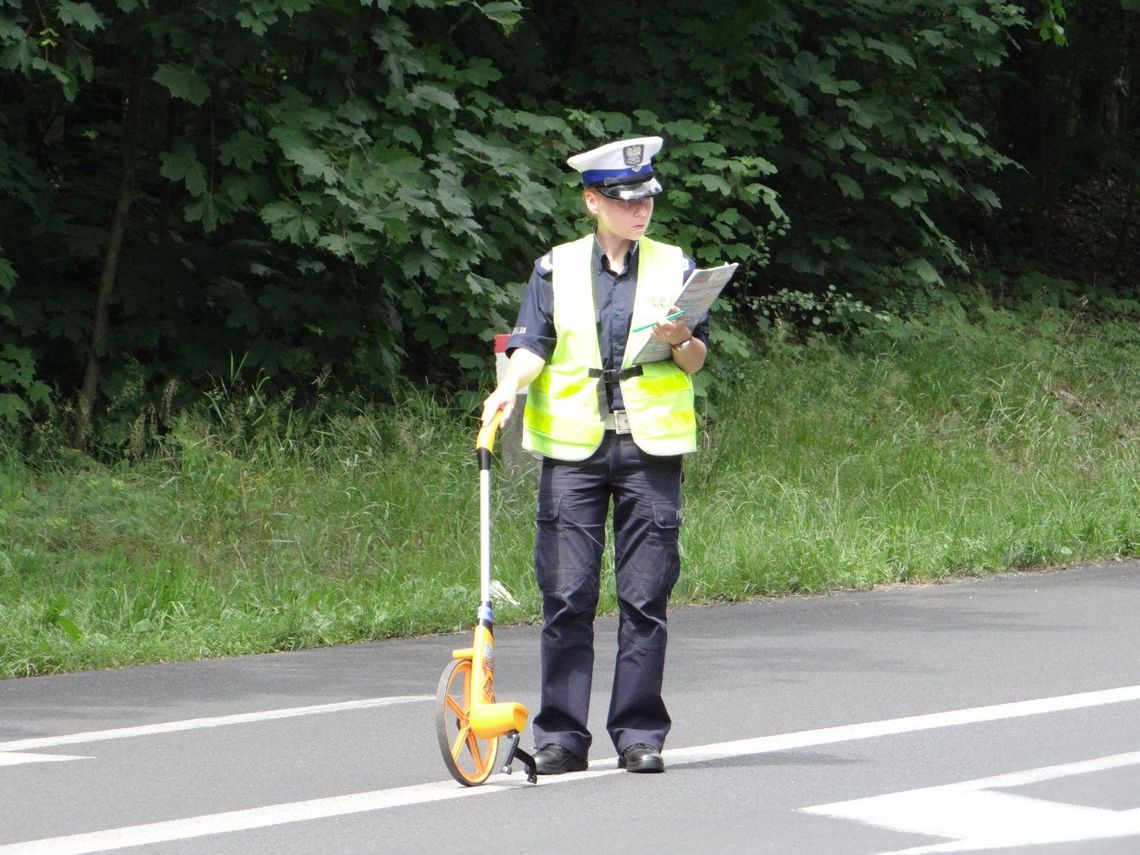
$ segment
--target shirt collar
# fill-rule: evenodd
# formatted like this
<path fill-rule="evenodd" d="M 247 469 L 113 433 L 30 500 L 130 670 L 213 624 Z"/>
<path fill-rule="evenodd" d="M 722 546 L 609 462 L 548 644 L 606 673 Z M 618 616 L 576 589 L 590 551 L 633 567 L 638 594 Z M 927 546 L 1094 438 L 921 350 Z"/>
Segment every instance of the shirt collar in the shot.
<path fill-rule="evenodd" d="M 594 237 L 592 263 L 593 269 L 612 274 L 613 272 L 610 268 L 609 261 L 599 242 L 595 232 Z M 635 268 L 639 255 L 638 251 L 640 245 L 640 241 L 634 241 L 632 246 L 626 257 L 626 261 L 624 272 L 629 273 Z"/>

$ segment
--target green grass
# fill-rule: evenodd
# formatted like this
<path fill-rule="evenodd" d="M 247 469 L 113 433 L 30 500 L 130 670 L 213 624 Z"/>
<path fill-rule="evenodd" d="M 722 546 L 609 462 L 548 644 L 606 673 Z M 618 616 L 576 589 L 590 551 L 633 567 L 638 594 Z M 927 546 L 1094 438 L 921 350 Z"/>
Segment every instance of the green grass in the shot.
<path fill-rule="evenodd" d="M 711 449 L 689 469 L 697 484 L 685 540 L 690 567 L 699 562 L 702 572 L 688 575 L 688 594 L 732 597 L 866 585 L 1136 554 L 1140 537 L 1140 345 L 1135 324 L 1115 323 L 1077 328 L 1056 312 L 1027 318 L 989 310 L 971 324 L 961 312 L 946 310 L 929 325 L 895 325 L 845 351 L 835 347 L 777 348 L 755 369 L 735 406 L 712 428 Z"/>
<path fill-rule="evenodd" d="M 966 311 L 948 299 L 926 322 L 893 323 L 842 346 L 821 338 L 799 345 L 771 338 L 719 402 L 702 435 L 702 451 L 687 462 L 684 568 L 676 603 L 827 590 L 1136 555 L 1140 550 L 1140 329 L 1135 321 L 1090 323 L 1055 309 Z M 0 677 L 293 648 L 469 627 L 477 598 L 478 512 L 473 418 L 420 398 L 386 409 L 304 419 L 290 407 L 221 390 L 206 414 L 184 415 L 153 455 L 109 466 L 62 456 L 33 463 L 0 453 Z M 499 623 L 536 619 L 540 603 L 530 574 L 534 485 L 497 469 L 494 498 L 495 572 L 521 603 L 496 610 Z M 613 608 L 612 582 L 605 582 L 603 608 Z"/>

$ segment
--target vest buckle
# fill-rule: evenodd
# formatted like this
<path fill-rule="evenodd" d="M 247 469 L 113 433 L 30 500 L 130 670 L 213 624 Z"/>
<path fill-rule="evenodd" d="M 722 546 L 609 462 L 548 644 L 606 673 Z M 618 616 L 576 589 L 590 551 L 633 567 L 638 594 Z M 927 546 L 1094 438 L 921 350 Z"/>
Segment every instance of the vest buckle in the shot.
<path fill-rule="evenodd" d="M 592 368 L 588 369 L 588 376 L 592 378 L 600 378 L 604 384 L 610 385 L 626 379 L 642 375 L 644 370 L 641 364 L 625 368 L 615 369 L 600 369 Z"/>

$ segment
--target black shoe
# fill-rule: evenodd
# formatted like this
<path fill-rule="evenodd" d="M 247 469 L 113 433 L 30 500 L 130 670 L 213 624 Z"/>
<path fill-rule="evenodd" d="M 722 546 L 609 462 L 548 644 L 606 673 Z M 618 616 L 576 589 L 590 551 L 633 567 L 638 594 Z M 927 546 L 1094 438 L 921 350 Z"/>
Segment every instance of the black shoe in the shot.
<path fill-rule="evenodd" d="M 619 767 L 635 773 L 661 773 L 665 771 L 665 765 L 659 750 L 650 745 L 643 743 L 638 743 L 628 747 L 622 752 L 618 762 Z"/>
<path fill-rule="evenodd" d="M 563 746 L 556 744 L 547 744 L 534 753 L 537 775 L 556 775 L 570 772 L 585 771 L 588 765 L 587 760 L 579 757 Z"/>

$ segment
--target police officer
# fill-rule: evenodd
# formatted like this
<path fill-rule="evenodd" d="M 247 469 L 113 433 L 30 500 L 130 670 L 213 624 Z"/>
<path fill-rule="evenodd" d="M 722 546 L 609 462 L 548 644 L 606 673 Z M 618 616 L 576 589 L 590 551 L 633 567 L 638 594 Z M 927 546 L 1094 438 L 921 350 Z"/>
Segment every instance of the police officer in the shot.
<path fill-rule="evenodd" d="M 644 137 L 614 142 L 570 158 L 568 164 L 582 174 L 584 204 L 596 223 L 593 234 L 558 246 L 535 262 L 516 326 L 507 344 L 508 366 L 499 385 L 484 402 L 484 423 L 499 408 L 508 420 L 519 389 L 530 385 L 524 416 L 523 447 L 543 458 L 538 504 L 534 567 L 543 600 L 540 709 L 533 722 L 539 775 L 585 770 L 592 739 L 587 724 L 593 666 L 593 632 L 607 515 L 613 502 L 615 576 L 620 609 L 617 660 L 606 726 L 622 767 L 632 772 L 664 772 L 661 750 L 671 722 L 661 695 L 667 636 L 667 602 L 680 571 L 678 540 L 681 518 L 682 455 L 697 449 L 692 375 L 704 365 L 708 336 L 707 318 L 666 319 L 694 262 L 678 248 L 646 237 L 660 183 L 651 163 L 663 139 Z M 641 365 L 631 361 L 650 338 L 670 344 L 670 358 Z"/>

